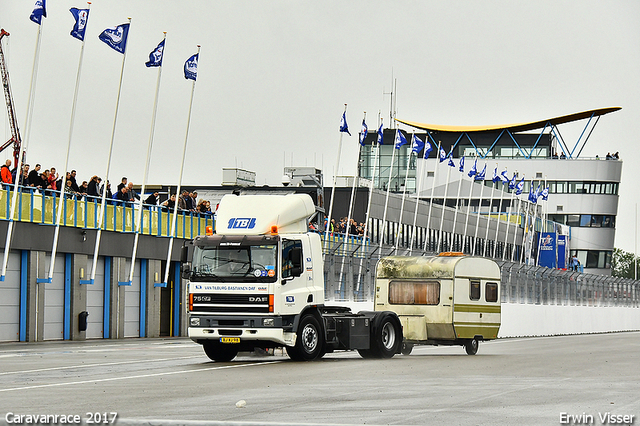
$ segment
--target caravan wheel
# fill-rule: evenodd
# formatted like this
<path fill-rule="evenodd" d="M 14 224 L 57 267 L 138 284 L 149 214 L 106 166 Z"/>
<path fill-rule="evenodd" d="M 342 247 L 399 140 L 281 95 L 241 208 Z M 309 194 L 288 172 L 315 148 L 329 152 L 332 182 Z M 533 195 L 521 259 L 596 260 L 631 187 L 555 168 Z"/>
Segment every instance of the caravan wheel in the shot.
<path fill-rule="evenodd" d="M 470 355 L 474 355 L 478 352 L 479 342 L 477 338 L 475 338 L 470 340 L 465 343 L 465 349 L 467 354 Z"/>

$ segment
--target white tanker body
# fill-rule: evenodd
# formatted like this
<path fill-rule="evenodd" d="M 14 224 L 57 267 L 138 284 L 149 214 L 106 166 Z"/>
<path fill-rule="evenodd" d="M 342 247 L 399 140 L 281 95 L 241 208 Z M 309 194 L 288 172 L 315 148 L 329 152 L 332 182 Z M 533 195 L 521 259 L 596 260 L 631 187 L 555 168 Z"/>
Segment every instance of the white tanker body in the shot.
<path fill-rule="evenodd" d="M 324 306 L 324 277 L 321 240 L 319 234 L 308 232 L 308 219 L 316 210 L 310 197 L 305 194 L 284 195 L 227 195 L 221 200 L 216 215 L 216 232 L 193 239 L 192 262 L 187 262 L 186 249 L 183 253 L 183 277 L 188 279 L 188 334 L 191 339 L 202 345 L 206 354 L 214 361 L 230 361 L 241 351 L 249 351 L 258 348 L 285 347 L 290 357 L 295 360 L 313 360 L 335 350 L 357 350 L 364 357 L 390 358 L 402 349 L 402 327 L 397 315 L 389 311 L 352 313 L 348 308 Z"/>

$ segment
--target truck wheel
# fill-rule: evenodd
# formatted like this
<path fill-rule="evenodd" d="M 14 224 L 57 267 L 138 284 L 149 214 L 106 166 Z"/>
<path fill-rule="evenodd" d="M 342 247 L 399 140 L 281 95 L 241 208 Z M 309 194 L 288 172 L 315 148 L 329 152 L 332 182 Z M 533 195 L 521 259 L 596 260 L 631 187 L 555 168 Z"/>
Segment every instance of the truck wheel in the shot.
<path fill-rule="evenodd" d="M 365 359 L 369 359 L 376 358 L 376 354 L 370 349 L 357 349 L 358 352 L 361 357 Z"/>
<path fill-rule="evenodd" d="M 295 346 L 286 348 L 289 356 L 292 360 L 299 361 L 311 361 L 321 357 L 323 354 L 324 340 L 322 330 L 318 321 L 313 315 L 305 315 L 300 322 Z"/>
<path fill-rule="evenodd" d="M 402 344 L 402 333 L 400 327 L 390 314 L 382 317 L 378 325 L 374 331 L 373 342 L 372 342 L 375 346 L 374 353 L 380 358 L 390 358 L 399 352 L 400 347 Z"/>
<path fill-rule="evenodd" d="M 221 344 L 217 342 L 206 342 L 202 345 L 205 353 L 210 359 L 216 362 L 226 362 L 230 361 L 236 357 L 238 353 L 238 349 L 237 346 L 229 344 Z"/>
<path fill-rule="evenodd" d="M 404 355 L 410 355 L 414 346 L 413 344 L 409 343 L 403 342 L 401 350 L 401 353 Z"/>
<path fill-rule="evenodd" d="M 475 339 L 468 340 L 465 344 L 465 349 L 467 354 L 470 355 L 474 355 L 478 352 L 479 343 L 478 339 L 474 338 Z"/>

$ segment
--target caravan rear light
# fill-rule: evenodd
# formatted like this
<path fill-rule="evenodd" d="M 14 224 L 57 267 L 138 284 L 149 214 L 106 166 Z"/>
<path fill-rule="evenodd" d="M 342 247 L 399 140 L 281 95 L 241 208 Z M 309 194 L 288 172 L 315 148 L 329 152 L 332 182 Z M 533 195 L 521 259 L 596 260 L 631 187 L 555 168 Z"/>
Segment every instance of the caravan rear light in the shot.
<path fill-rule="evenodd" d="M 274 311 L 274 296 L 273 294 L 269 294 L 269 308 L 268 312 L 271 313 L 275 312 Z"/>
<path fill-rule="evenodd" d="M 205 229 L 205 233 L 208 237 L 209 236 L 213 235 L 213 227 L 211 225 L 207 225 Z"/>

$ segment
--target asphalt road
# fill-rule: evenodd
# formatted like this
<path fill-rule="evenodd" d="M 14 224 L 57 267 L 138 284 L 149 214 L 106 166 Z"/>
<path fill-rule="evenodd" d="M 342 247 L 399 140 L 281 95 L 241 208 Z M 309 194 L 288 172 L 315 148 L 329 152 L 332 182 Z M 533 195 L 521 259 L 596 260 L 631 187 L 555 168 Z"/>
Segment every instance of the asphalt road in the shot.
<path fill-rule="evenodd" d="M 634 416 L 631 423 L 640 424 L 640 332 L 499 340 L 481 344 L 477 356 L 467 356 L 462 347 L 416 347 L 410 356 L 399 355 L 389 360 L 364 360 L 355 352 L 329 354 L 322 360 L 309 363 L 292 362 L 285 355 L 259 356 L 245 354 L 228 363 L 211 363 L 199 346 L 186 339 L 138 339 L 118 341 L 54 342 L 0 345 L 0 425 L 17 423 L 21 415 L 77 415 L 84 424 L 107 417 L 108 424 L 115 412 L 122 425 L 128 420 L 164 419 L 165 423 L 226 422 L 233 424 L 259 424 L 528 425 L 577 424 L 569 416 L 577 416 L 589 424 L 612 424 L 599 418 L 609 413 L 618 416 Z M 242 409 L 235 406 L 240 400 L 247 403 Z"/>

